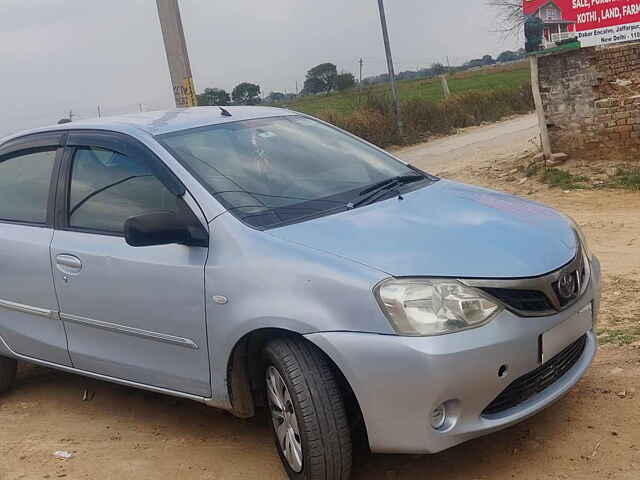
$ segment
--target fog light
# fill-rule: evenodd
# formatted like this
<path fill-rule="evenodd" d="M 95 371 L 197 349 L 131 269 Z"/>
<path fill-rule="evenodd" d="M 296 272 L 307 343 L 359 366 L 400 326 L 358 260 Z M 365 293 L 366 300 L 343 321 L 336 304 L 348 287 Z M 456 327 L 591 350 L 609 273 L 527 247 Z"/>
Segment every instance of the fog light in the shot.
<path fill-rule="evenodd" d="M 441 404 L 441 405 L 437 407 L 432 411 L 431 416 L 431 426 L 436 430 L 441 429 L 445 424 L 447 417 L 446 407 L 445 404 Z"/>

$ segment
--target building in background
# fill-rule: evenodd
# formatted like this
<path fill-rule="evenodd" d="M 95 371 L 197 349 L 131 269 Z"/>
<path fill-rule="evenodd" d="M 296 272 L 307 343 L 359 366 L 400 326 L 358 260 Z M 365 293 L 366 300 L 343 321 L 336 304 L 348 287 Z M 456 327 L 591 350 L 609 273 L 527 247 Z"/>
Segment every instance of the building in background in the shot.
<path fill-rule="evenodd" d="M 543 36 L 543 48 L 552 48 L 557 46 L 561 42 L 572 40 L 577 38 L 576 25 L 576 21 L 567 19 L 566 15 L 562 8 L 558 6 L 555 1 L 550 0 L 539 7 L 532 15 L 542 20 L 544 25 Z"/>

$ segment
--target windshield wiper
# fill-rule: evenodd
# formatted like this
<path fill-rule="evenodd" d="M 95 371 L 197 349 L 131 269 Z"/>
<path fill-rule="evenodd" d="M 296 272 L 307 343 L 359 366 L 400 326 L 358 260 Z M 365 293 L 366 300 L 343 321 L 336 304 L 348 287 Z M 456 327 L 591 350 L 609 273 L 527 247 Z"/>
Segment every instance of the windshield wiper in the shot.
<path fill-rule="evenodd" d="M 423 180 L 425 177 L 421 175 L 404 175 L 387 179 L 374 184 L 359 192 L 359 195 L 362 196 L 380 189 L 386 187 L 391 184 L 403 184 L 415 182 Z"/>
<path fill-rule="evenodd" d="M 404 175 L 402 176 L 394 177 L 377 183 L 365 189 L 359 193 L 359 196 L 370 195 L 355 203 L 351 203 L 347 206 L 352 209 L 370 203 L 377 198 L 380 193 L 393 190 L 397 186 L 416 182 L 424 180 L 426 177 L 419 175 Z"/>

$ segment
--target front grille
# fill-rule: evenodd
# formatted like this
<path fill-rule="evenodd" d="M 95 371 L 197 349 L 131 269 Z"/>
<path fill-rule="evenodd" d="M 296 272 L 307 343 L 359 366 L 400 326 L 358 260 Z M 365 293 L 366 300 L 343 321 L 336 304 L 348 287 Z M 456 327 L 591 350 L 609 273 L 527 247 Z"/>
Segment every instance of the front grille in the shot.
<path fill-rule="evenodd" d="M 534 290 L 524 290 L 500 288 L 495 288 L 485 287 L 481 289 L 499 300 L 511 308 L 518 311 L 533 313 L 542 313 L 554 310 L 547 297 L 543 292 Z"/>
<path fill-rule="evenodd" d="M 570 307 L 587 291 L 591 275 L 590 265 L 580 247 L 574 259 L 564 266 L 550 273 L 540 276 L 524 278 L 484 279 L 465 279 L 461 280 L 465 285 L 479 289 L 491 296 L 519 317 L 540 317 L 553 315 Z"/>
<path fill-rule="evenodd" d="M 584 335 L 546 363 L 535 370 L 519 378 L 509 385 L 482 413 L 482 415 L 488 415 L 497 414 L 514 407 L 526 401 L 534 395 L 543 391 L 557 381 L 573 367 L 582 355 L 586 345 L 587 337 L 588 336 Z"/>

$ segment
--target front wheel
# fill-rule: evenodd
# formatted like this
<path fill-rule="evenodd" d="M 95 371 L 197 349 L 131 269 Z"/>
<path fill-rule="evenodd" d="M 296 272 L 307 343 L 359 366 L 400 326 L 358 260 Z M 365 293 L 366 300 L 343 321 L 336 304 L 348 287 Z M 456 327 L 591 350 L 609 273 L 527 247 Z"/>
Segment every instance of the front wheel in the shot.
<path fill-rule="evenodd" d="M 297 480 L 346 480 L 350 477 L 352 457 L 351 434 L 342 397 L 336 377 L 327 359 L 313 346 L 298 338 L 280 338 L 269 343 L 264 350 L 265 364 L 265 384 L 271 422 L 279 455 L 290 478 Z"/>

